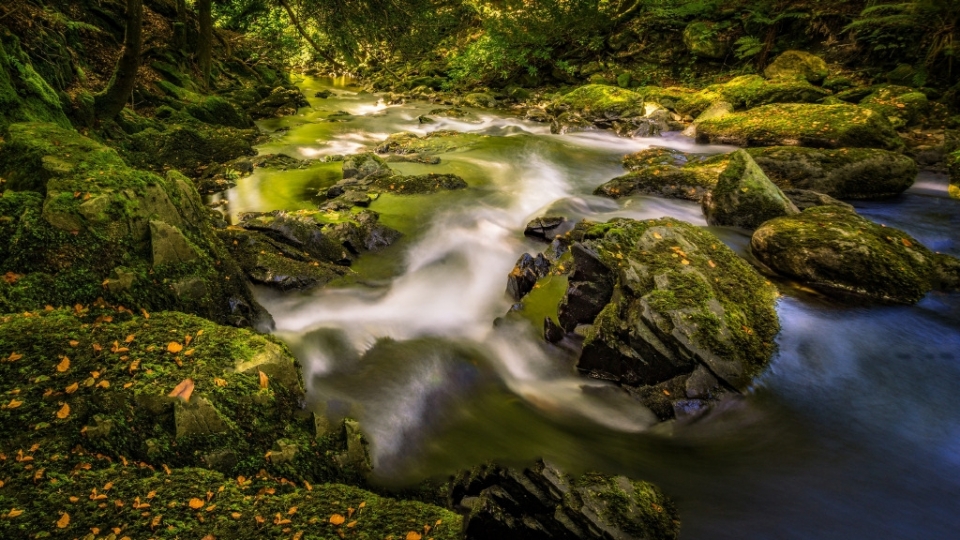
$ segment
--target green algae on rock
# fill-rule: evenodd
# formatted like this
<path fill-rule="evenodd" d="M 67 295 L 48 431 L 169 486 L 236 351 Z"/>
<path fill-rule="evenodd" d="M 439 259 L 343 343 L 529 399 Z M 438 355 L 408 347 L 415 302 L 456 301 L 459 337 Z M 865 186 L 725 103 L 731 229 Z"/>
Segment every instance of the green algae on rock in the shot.
<path fill-rule="evenodd" d="M 21 122 L 50 122 L 64 128 L 70 127 L 70 123 L 63 111 L 60 99 L 55 91 L 35 70 L 28 57 L 20 47 L 19 40 L 5 30 L 0 30 L 0 133 L 12 123 Z"/>
<path fill-rule="evenodd" d="M 762 223 L 772 218 L 797 214 L 799 211 L 786 195 L 768 178 L 746 150 L 738 150 L 729 157 L 725 170 L 720 174 L 715 187 L 702 198 L 701 204 L 707 222 L 712 225 L 734 226 L 749 229 L 755 229 Z"/>
<path fill-rule="evenodd" d="M 819 148 L 876 148 L 895 150 L 902 148 L 904 144 L 885 117 L 873 110 L 851 105 L 776 104 L 768 105 L 699 122 L 697 126 L 697 141 L 744 146 L 803 146 Z"/>
<path fill-rule="evenodd" d="M 567 293 L 560 307 L 559 321 L 567 333 L 584 324 L 586 337 L 577 367 L 596 377 L 614 380 L 630 385 L 655 385 L 674 380 L 686 381 L 701 367 L 715 380 L 711 390 L 692 392 L 687 396 L 706 399 L 724 386 L 743 391 L 767 363 L 775 349 L 774 338 L 780 327 L 774 306 L 777 296 L 775 288 L 711 233 L 676 219 L 641 220 L 617 219 L 601 224 L 581 222 L 570 236 L 577 242 L 571 247 L 574 263 Z"/>
<path fill-rule="evenodd" d="M 841 199 L 856 199 L 890 197 L 898 195 L 914 184 L 918 171 L 917 163 L 909 157 L 895 152 L 867 148 L 817 149 L 789 146 L 780 147 L 756 148 L 747 150 L 771 180 L 783 189 L 797 188 L 815 191 Z"/>
<path fill-rule="evenodd" d="M 926 95 L 912 88 L 893 85 L 882 85 L 876 88 L 859 102 L 860 106 L 873 110 L 887 118 L 896 129 L 917 125 L 928 111 L 929 101 Z"/>
<path fill-rule="evenodd" d="M 376 153 L 381 154 L 393 153 L 398 154 L 422 154 L 429 155 L 469 149 L 487 136 L 470 133 L 466 133 L 450 130 L 438 130 L 423 136 L 407 132 L 398 133 L 391 135 L 375 149 Z"/>
<path fill-rule="evenodd" d="M 664 148 L 653 147 L 624 157 L 624 164 L 630 171 L 626 174 L 613 179 L 597 187 L 593 194 L 613 198 L 642 194 L 699 201 L 715 184 L 720 173 L 726 166 L 726 158 L 713 158 L 705 159 L 701 156 Z"/>
<path fill-rule="evenodd" d="M 198 194 L 186 177 L 170 171 L 165 178 L 128 167 L 116 152 L 73 131 L 43 123 L 11 124 L 0 148 L 0 174 L 11 179 L 8 192 L 0 201 L 3 218 L 0 230 L 6 247 L 0 269 L 19 277 L 0 283 L 0 310 L 7 312 L 34 310 L 48 305 L 59 306 L 90 303 L 100 297 L 135 308 L 151 310 L 174 308 L 237 325 L 252 325 L 266 315 L 253 298 L 237 265 L 214 236 Z"/>
<path fill-rule="evenodd" d="M 751 240 L 752 252 L 764 263 L 775 271 L 825 291 L 866 297 L 878 300 L 909 304 L 917 302 L 932 289 L 951 286 L 938 273 L 944 261 L 903 231 L 876 224 L 851 211 L 835 206 L 820 206 L 805 210 L 799 214 L 768 221 L 755 231 Z"/>
<path fill-rule="evenodd" d="M 829 71 L 825 61 L 821 58 L 808 52 L 793 50 L 788 50 L 781 54 L 770 64 L 764 69 L 764 75 L 769 79 L 801 79 L 816 84 L 822 83 L 828 75 Z"/>

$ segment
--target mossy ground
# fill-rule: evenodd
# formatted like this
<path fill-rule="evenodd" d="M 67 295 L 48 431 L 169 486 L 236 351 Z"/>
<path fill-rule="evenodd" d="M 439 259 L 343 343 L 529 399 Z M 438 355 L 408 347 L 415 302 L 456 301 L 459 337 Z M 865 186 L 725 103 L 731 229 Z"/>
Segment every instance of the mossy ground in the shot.
<path fill-rule="evenodd" d="M 702 121 L 697 125 L 697 139 L 704 142 L 729 143 L 745 146 L 770 146 L 787 145 L 826 148 L 855 147 L 877 148 L 895 150 L 902 148 L 903 144 L 888 120 L 878 113 L 869 109 L 851 105 L 780 104 L 762 106 L 747 111 Z"/>

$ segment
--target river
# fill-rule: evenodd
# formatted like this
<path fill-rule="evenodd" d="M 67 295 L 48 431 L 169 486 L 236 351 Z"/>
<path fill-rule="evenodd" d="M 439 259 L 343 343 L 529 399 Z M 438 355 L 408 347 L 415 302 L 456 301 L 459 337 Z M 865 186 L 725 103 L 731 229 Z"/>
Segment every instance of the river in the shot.
<path fill-rule="evenodd" d="M 960 525 L 960 295 L 932 293 L 916 306 L 853 305 L 835 302 L 791 283 L 781 283 L 779 352 L 746 395 L 693 422 L 654 425 L 651 414 L 605 384 L 579 376 L 569 353 L 544 343 L 524 321 L 492 325 L 513 303 L 505 294 L 506 277 L 520 255 L 544 247 L 521 234 L 528 219 L 550 212 L 572 219 L 651 218 L 670 216 L 706 227 L 697 203 L 640 196 L 611 200 L 590 195 L 594 187 L 622 173 L 621 156 L 654 145 L 704 153 L 728 152 L 731 147 L 699 146 L 678 135 L 649 139 L 624 139 L 604 131 L 552 136 L 547 126 L 488 111 L 474 110 L 474 122 L 437 117 L 435 123 L 419 124 L 418 117 L 438 107 L 418 101 L 392 107 L 341 80 L 305 79 L 299 83 L 311 105 L 294 116 L 261 121 L 260 128 L 273 134 L 260 153 L 283 153 L 303 159 L 367 150 L 393 132 L 450 129 L 489 135 L 471 147 L 444 154 L 440 165 L 392 163 L 402 173 L 449 172 L 463 176 L 470 188 L 431 196 L 382 196 L 371 205 L 384 223 L 404 233 L 402 241 L 379 253 L 363 255 L 348 277 L 317 291 L 283 294 L 260 289 L 257 296 L 276 320 L 276 334 L 290 345 L 303 364 L 310 407 L 331 417 L 357 416 L 371 444 L 375 482 L 401 487 L 426 478 L 440 478 L 488 459 L 521 466 L 541 456 L 572 472 L 598 470 L 653 481 L 677 502 L 682 518 L 681 539 L 849 539 L 958 537 Z M 912 189 L 894 200 L 856 203 L 862 216 L 905 230 L 934 250 L 960 256 L 960 202 L 946 198 L 946 177 L 924 172 Z M 340 163 L 319 163 L 301 171 L 258 170 L 227 193 L 230 213 L 318 207 L 317 192 L 340 179 Z M 734 229 L 710 228 L 739 253 L 747 257 L 749 236 Z M 349 111 L 348 121 L 328 121 L 329 114 Z M 337 95 L 327 99 L 310 97 L 325 87 Z"/>

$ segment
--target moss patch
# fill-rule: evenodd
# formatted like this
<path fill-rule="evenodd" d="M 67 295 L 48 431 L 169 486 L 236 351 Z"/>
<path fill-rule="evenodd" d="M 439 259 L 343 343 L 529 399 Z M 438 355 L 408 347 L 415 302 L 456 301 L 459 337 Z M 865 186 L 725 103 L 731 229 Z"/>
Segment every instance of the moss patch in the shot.
<path fill-rule="evenodd" d="M 457 150 L 463 150 L 471 148 L 487 136 L 469 133 L 463 133 L 451 130 L 439 130 L 420 137 L 413 133 L 405 132 L 394 134 L 376 148 L 376 152 L 382 154 L 388 153 L 403 154 L 424 154 L 428 155 L 451 152 Z"/>
<path fill-rule="evenodd" d="M 60 99 L 52 87 L 34 69 L 29 59 L 20 47 L 19 40 L 5 29 L 0 29 L 0 133 L 12 123 L 19 122 L 50 122 L 62 127 L 70 127 L 69 122 L 61 107 Z"/>

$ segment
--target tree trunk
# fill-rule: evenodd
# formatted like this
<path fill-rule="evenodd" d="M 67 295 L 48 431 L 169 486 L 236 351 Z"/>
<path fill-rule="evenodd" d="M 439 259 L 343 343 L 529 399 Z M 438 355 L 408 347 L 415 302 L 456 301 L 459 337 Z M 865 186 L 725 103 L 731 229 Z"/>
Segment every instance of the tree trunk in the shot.
<path fill-rule="evenodd" d="M 197 0 L 196 5 L 198 11 L 199 27 L 199 37 L 197 57 L 199 68 L 201 72 L 203 82 L 205 87 L 209 87 L 211 74 L 213 34 L 212 15 L 212 0 Z"/>
<path fill-rule="evenodd" d="M 328 53 L 320 48 L 320 47 L 305 30 L 292 8 L 287 0 L 278 0 L 279 4 L 286 10 L 291 21 L 299 33 L 312 47 L 320 56 L 332 64 L 335 69 L 342 69 L 343 66 L 338 62 Z"/>
<path fill-rule="evenodd" d="M 108 121 L 116 117 L 124 107 L 131 95 L 135 86 L 139 67 L 142 45 L 142 21 L 143 17 L 142 0 L 126 0 L 127 8 L 126 25 L 123 49 L 117 63 L 112 77 L 106 89 L 95 96 L 95 105 L 97 121 Z"/>

